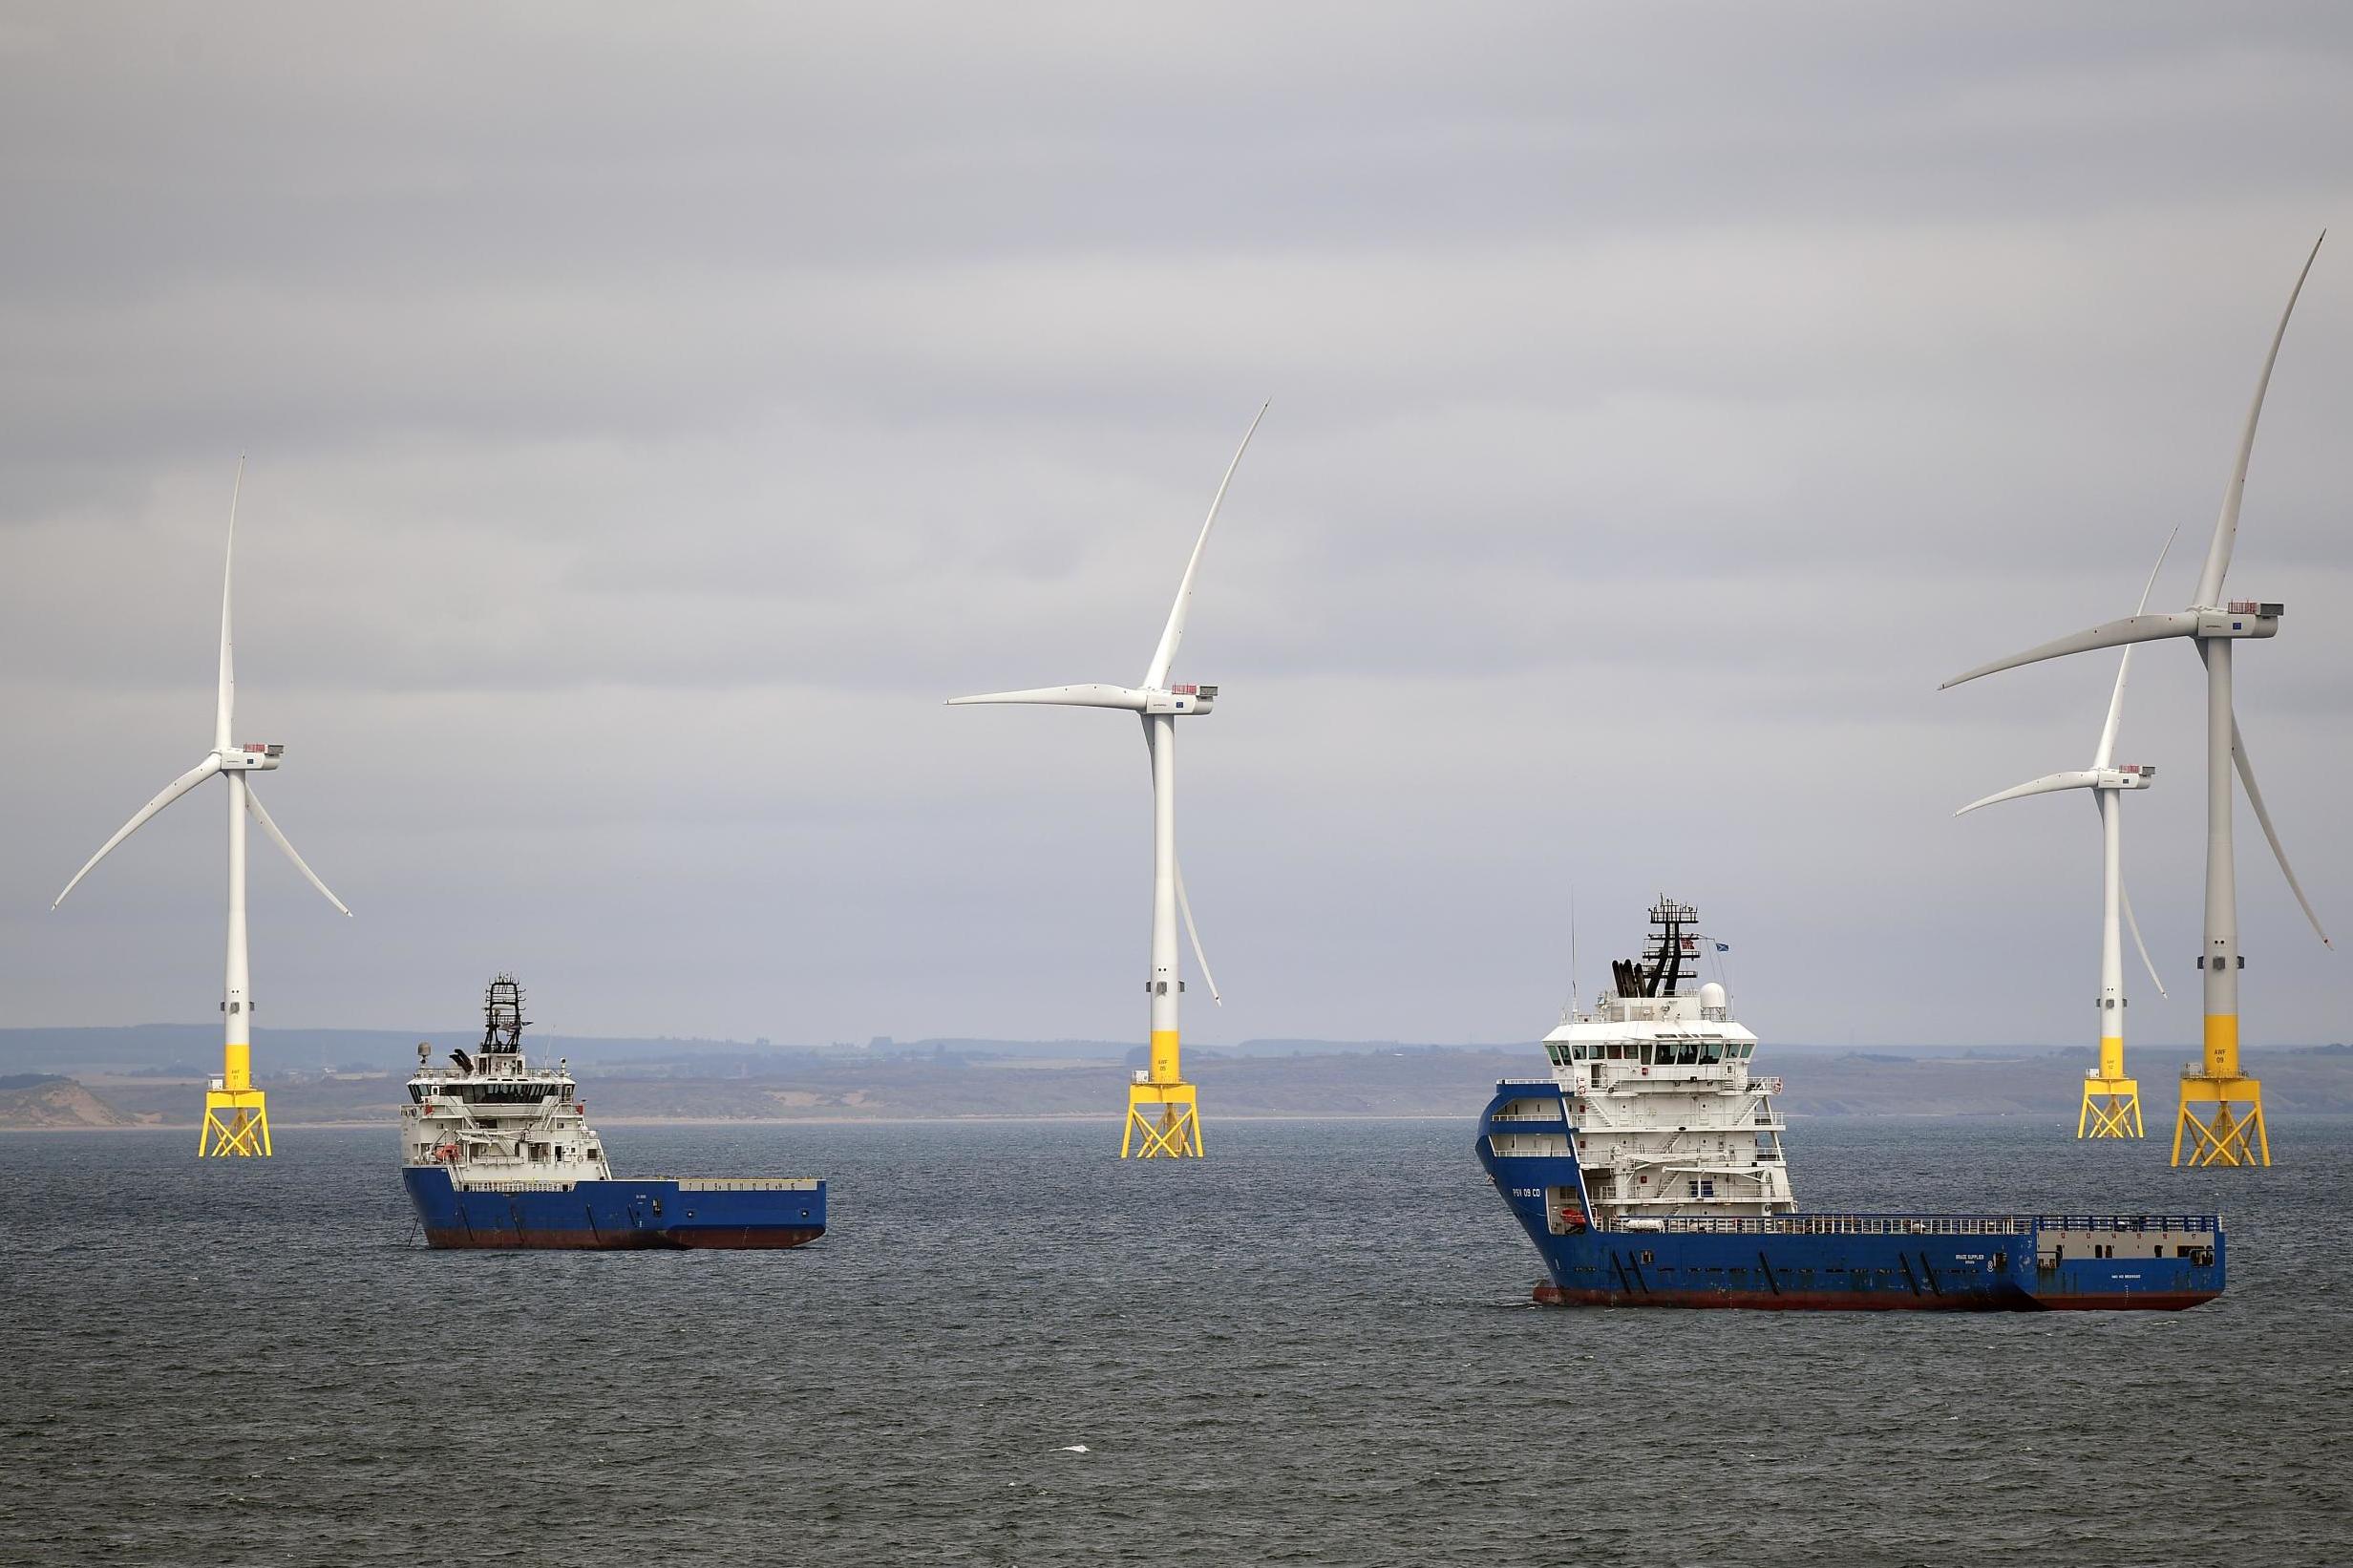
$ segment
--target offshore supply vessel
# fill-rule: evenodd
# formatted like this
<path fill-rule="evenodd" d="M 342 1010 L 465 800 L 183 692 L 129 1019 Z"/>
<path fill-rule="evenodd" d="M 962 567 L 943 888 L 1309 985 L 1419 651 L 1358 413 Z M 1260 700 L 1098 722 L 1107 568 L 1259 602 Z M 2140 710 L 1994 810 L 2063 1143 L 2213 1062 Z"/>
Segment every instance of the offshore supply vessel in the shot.
<path fill-rule="evenodd" d="M 2187 1308 L 2223 1291 L 2225 1234 L 2217 1215 L 1806 1213 L 1797 1209 L 1784 1157 L 1780 1079 L 1751 1072 L 1757 1036 L 1732 1019 L 1725 986 L 1711 982 L 1692 987 L 1701 944 L 1694 909 L 1664 899 L 1650 912 L 1652 930 L 1642 959 L 1614 962 L 1612 991 L 1546 1036 L 1550 1078 L 1501 1081 L 1480 1122 L 1476 1155 L 1543 1259 L 1549 1278 L 1535 1294 L 1545 1304 L 1801 1309 L 2034 1310 L 2061 1308 Z"/>
<path fill-rule="evenodd" d="M 615 1178 L 564 1060 L 553 1071 L 529 1067 L 521 1047 L 523 992 L 512 975 L 500 974 L 487 987 L 485 1034 L 476 1051 L 451 1050 L 451 1068 L 430 1066 L 431 1047 L 423 1044 L 402 1110 L 403 1178 L 428 1241 L 433 1248 L 733 1249 L 797 1247 L 825 1232 L 827 1184 L 816 1178 Z"/>

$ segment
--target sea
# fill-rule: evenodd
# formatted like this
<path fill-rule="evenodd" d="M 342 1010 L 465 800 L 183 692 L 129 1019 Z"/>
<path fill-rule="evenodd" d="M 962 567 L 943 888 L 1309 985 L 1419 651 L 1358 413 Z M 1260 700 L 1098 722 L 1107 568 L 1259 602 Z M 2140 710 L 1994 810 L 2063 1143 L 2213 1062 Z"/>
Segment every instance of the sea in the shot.
<path fill-rule="evenodd" d="M 394 1130 L 280 1130 L 276 1159 L 198 1165 L 186 1133 L 1 1135 L 0 1562 L 37 1564 L 2287 1564 L 2353 1562 L 2353 1235 L 2344 1221 L 2353 1119 L 2279 1119 L 2269 1171 L 2173 1172 L 2165 1142 L 2077 1144 L 2070 1121 L 1799 1119 L 1786 1139 L 1807 1208 L 2222 1211 L 2229 1228 L 2229 1291 L 2192 1312 L 1986 1315 L 1622 1311 L 1533 1307 L 1537 1260 L 1472 1158 L 1472 1120 L 1217 1120 L 1202 1163 L 1121 1164 L 1114 1121 L 610 1127 L 605 1142 L 625 1174 L 829 1176 L 832 1231 L 787 1253 L 434 1253 L 421 1244 L 397 1179 Z"/>

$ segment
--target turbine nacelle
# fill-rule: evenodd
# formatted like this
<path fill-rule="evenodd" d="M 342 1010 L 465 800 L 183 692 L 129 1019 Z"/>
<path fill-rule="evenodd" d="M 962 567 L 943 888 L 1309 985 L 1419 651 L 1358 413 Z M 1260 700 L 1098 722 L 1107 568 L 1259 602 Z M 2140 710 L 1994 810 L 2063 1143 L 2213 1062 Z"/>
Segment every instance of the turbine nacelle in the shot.
<path fill-rule="evenodd" d="M 279 743 L 246 743 L 224 749 L 214 753 L 221 771 L 265 771 L 279 769 L 286 747 Z"/>
<path fill-rule="evenodd" d="M 2221 610 L 2197 610 L 2198 625 L 2194 635 L 2203 639 L 2233 638 L 2269 638 L 2277 635 L 2284 607 L 2282 604 L 2253 601 L 2233 601 Z"/>
<path fill-rule="evenodd" d="M 1163 691 L 1147 691 L 1144 712 L 1187 715 L 1205 714 L 1212 710 L 1219 689 L 1217 685 L 1196 685 L 1187 684 L 1174 686 Z"/>

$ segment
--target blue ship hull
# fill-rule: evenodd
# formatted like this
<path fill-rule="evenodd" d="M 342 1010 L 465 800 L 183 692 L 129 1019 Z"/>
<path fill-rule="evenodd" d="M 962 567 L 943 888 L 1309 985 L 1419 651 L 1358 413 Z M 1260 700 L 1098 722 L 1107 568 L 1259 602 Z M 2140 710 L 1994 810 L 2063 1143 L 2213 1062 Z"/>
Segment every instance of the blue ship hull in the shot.
<path fill-rule="evenodd" d="M 1939 1310 L 2182 1309 L 2212 1299 L 2224 1289 L 2226 1246 L 2217 1216 L 2056 1216 L 1885 1214 L 1794 1214 L 1744 1218 L 1684 1217 L 1650 1222 L 1660 1228 L 1594 1230 L 1579 1163 L 1571 1154 L 1496 1155 L 1490 1137 L 1525 1135 L 1526 1114 L 1498 1123 L 1497 1112 L 1558 1090 L 1547 1081 L 1503 1085 L 1482 1119 L 1475 1149 L 1483 1167 L 1535 1244 L 1550 1277 L 1535 1293 L 1541 1303 L 1610 1306 L 1738 1307 L 1777 1310 Z"/>
<path fill-rule="evenodd" d="M 522 1249 L 748 1249 L 798 1247 L 824 1234 L 827 1188 L 822 1180 L 796 1182 L 594 1179 L 569 1183 L 509 1182 L 496 1187 L 457 1188 L 444 1167 L 405 1167 L 402 1177 L 430 1244 L 436 1248 Z"/>

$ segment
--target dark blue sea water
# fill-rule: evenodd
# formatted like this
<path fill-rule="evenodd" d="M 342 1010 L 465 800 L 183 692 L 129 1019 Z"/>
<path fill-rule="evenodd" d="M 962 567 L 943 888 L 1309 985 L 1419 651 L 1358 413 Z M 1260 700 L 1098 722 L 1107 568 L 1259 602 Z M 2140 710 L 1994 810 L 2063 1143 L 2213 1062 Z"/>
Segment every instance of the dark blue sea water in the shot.
<path fill-rule="evenodd" d="M 1558 1311 L 1526 1305 L 1537 1261 L 1470 1157 L 1464 1122 L 1210 1122 L 1211 1160 L 1198 1166 L 1118 1164 L 1111 1123 L 611 1130 L 617 1161 L 638 1173 L 830 1176 L 835 1231 L 812 1248 L 785 1254 L 439 1254 L 413 1240 L 390 1132 L 286 1131 L 274 1162 L 198 1166 L 183 1134 L 0 1135 L 7 1388 L 0 1400 L 0 1559 L 11 1563 L 502 1564 L 1302 1562 L 1312 1563 L 2317 1563 L 2353 1561 L 2353 1322 L 2343 1196 L 2353 1122 L 2284 1121 L 2270 1172 L 2172 1173 L 2162 1144 L 2080 1146 L 2050 1124 L 1804 1121 L 1789 1141 L 1807 1207 L 2221 1208 L 2231 1227 L 2229 1294 L 2192 1313 L 1969 1316 Z"/>

